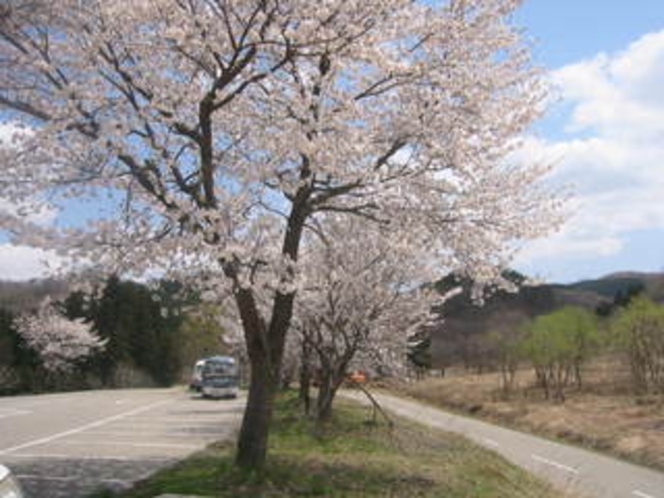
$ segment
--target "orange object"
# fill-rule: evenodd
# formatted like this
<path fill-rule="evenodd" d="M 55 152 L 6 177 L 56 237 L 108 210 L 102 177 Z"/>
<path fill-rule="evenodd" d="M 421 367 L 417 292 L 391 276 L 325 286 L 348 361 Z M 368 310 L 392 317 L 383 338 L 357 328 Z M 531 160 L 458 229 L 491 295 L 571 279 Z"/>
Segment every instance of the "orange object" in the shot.
<path fill-rule="evenodd" d="M 368 379 L 367 375 L 365 372 L 358 370 L 354 370 L 356 371 L 351 372 L 349 376 L 348 375 L 349 380 L 359 384 L 365 383 Z"/>

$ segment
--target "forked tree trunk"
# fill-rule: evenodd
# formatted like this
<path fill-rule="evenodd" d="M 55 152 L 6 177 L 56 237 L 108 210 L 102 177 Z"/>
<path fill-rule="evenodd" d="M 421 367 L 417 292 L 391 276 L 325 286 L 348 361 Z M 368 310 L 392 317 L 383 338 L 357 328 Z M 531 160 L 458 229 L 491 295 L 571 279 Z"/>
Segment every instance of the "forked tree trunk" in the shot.
<path fill-rule="evenodd" d="M 257 469 L 264 467 L 267 451 L 268 434 L 272 418 L 275 397 L 278 390 L 278 378 L 268 367 L 268 362 L 261 362 L 255 359 L 251 363 L 251 378 L 247 402 L 238 441 L 236 463 L 240 468 Z"/>
<path fill-rule="evenodd" d="M 317 398 L 316 415 L 317 422 L 326 422 L 331 418 L 333 405 L 335 397 L 345 378 L 345 369 L 346 361 L 344 364 L 331 372 L 323 372 Z"/>
<path fill-rule="evenodd" d="M 332 406 L 336 391 L 333 385 L 333 380 L 325 375 L 321 381 L 318 393 L 316 409 L 316 419 L 318 423 L 327 421 L 331 418 L 332 412 Z"/>
<path fill-rule="evenodd" d="M 357 351 L 357 344 L 353 347 L 349 347 L 334 360 L 326 357 L 325 349 L 317 349 L 319 362 L 321 366 L 321 370 L 320 385 L 318 393 L 316 411 L 316 419 L 318 423 L 326 422 L 331 418 L 334 399 L 346 376 L 347 367 Z"/>
<path fill-rule="evenodd" d="M 279 387 L 280 372 L 286 337 L 291 321 L 295 296 L 295 292 L 283 293 L 277 290 L 272 305 L 272 312 L 268 326 L 260 314 L 252 289 L 239 288 L 235 293 L 235 297 L 243 327 L 251 369 L 251 377 L 248 397 L 238 441 L 235 464 L 241 468 L 255 470 L 264 468 L 266 461 L 268 437 L 273 411 L 275 398 Z M 302 186 L 294 199 L 281 253 L 296 262 L 304 223 L 308 214 L 307 201 L 311 193 L 310 186 Z M 311 175 L 306 163 L 300 176 L 304 181 Z"/>
<path fill-rule="evenodd" d="M 235 464 L 242 468 L 256 470 L 265 466 L 269 428 L 271 423 L 275 397 L 279 389 L 280 372 L 286 336 L 291 320 L 295 294 L 276 294 L 270 324 L 267 329 L 259 313 L 251 290 L 241 290 L 235 295 L 243 324 L 251 369 L 250 385 L 247 403 L 239 436 Z"/>

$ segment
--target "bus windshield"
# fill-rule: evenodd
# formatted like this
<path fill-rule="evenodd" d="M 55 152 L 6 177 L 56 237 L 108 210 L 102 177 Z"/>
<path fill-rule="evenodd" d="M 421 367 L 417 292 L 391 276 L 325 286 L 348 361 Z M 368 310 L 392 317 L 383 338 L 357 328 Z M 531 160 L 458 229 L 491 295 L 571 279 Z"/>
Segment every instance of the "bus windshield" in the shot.
<path fill-rule="evenodd" d="M 206 361 L 203 367 L 202 374 L 203 379 L 215 376 L 224 376 L 235 377 L 238 373 L 237 365 L 233 358 L 226 358 L 220 357 L 218 358 L 211 358 Z"/>

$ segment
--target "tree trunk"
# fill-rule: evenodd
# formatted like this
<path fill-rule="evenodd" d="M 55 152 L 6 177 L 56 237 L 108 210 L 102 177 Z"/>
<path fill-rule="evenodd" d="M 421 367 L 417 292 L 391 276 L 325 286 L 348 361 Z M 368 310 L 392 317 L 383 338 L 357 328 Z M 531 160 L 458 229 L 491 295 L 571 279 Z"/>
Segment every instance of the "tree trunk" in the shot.
<path fill-rule="evenodd" d="M 538 384 L 543 388 L 545 397 L 547 400 L 550 398 L 549 385 L 549 378 L 548 369 L 545 367 L 536 367 L 536 373 Z"/>
<path fill-rule="evenodd" d="M 270 328 L 266 330 L 265 325 L 258 311 L 253 295 L 250 290 L 239 290 L 236 299 L 243 324 L 251 370 L 251 377 L 248 397 L 238 441 L 235 463 L 241 468 L 252 469 L 260 469 L 265 466 L 268 435 L 275 397 L 279 388 L 280 368 L 285 338 L 292 310 L 293 296 L 278 294 L 275 300 Z"/>
<path fill-rule="evenodd" d="M 331 418 L 332 412 L 332 406 L 336 390 L 331 377 L 332 376 L 324 375 L 320 385 L 318 394 L 316 418 L 318 423 L 326 422 Z"/>
<path fill-rule="evenodd" d="M 239 436 L 235 461 L 236 465 L 241 468 L 255 470 L 264 468 L 266 460 L 268 436 L 273 410 L 274 402 L 279 386 L 280 372 L 286 337 L 291 321 L 295 296 L 294 292 L 283 293 L 277 290 L 271 307 L 272 313 L 267 327 L 260 313 L 252 291 L 238 286 L 235 296 L 243 327 L 251 368 L 251 379 L 247 403 Z M 296 195 L 288 222 L 282 249 L 282 254 L 289 257 L 292 261 L 297 261 L 300 242 L 305 221 L 309 213 L 307 203 L 312 190 L 306 185 L 299 189 Z M 301 177 L 305 181 L 311 174 L 308 165 L 304 165 Z M 227 276 L 238 277 L 232 267 L 226 270 Z"/>
<path fill-rule="evenodd" d="M 575 372 L 575 376 L 576 384 L 578 389 L 582 389 L 583 388 L 582 381 L 580 365 L 580 362 L 576 361 L 574 366 Z"/>
<path fill-rule="evenodd" d="M 300 372 L 299 381 L 299 398 L 303 405 L 303 409 L 306 416 L 310 414 L 311 398 L 310 392 L 311 382 L 311 377 L 310 348 L 307 344 L 306 340 L 303 340 L 301 352 Z"/>
<path fill-rule="evenodd" d="M 274 300 L 269 328 L 267 328 L 258 310 L 252 291 L 247 289 L 239 289 L 235 297 L 239 309 L 245 335 L 245 340 L 251 367 L 251 379 L 247 403 L 239 436 L 235 463 L 240 467 L 248 469 L 260 469 L 265 466 L 268 435 L 275 397 L 279 388 L 280 372 L 286 337 L 292 315 L 294 297 L 293 293 L 288 294 L 276 293 Z"/>
<path fill-rule="evenodd" d="M 294 379 L 296 371 L 296 367 L 295 367 L 290 364 L 282 366 L 282 370 L 280 380 L 280 387 L 282 391 L 286 391 L 290 389 Z"/>
<path fill-rule="evenodd" d="M 330 396 L 332 377 L 330 370 L 330 367 L 321 362 L 321 367 L 318 382 L 318 391 L 316 401 L 316 421 L 321 422 L 330 418 L 331 412 L 331 407 Z"/>
<path fill-rule="evenodd" d="M 272 416 L 275 397 L 278 390 L 278 377 L 272 376 L 268 369 L 252 362 L 252 371 L 247 403 L 245 410 L 238 442 L 236 458 L 236 463 L 239 467 L 253 469 L 263 468 L 266 460 L 268 434 Z"/>
<path fill-rule="evenodd" d="M 299 398 L 302 403 L 303 407 L 304 415 L 310 415 L 311 397 L 310 392 L 311 380 L 311 376 L 308 367 L 303 367 L 300 374 L 299 385 Z"/>
<path fill-rule="evenodd" d="M 323 371 L 317 399 L 317 409 L 316 418 L 319 423 L 325 422 L 331 419 L 333 403 L 337 392 L 345 377 L 345 366 L 347 362 L 346 362 L 329 372 Z"/>

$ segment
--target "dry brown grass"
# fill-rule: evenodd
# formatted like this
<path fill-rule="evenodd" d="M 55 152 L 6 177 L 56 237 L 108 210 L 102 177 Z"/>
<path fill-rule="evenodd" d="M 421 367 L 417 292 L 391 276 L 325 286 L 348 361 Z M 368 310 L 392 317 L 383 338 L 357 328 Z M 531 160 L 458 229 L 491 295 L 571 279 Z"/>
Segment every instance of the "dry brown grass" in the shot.
<path fill-rule="evenodd" d="M 500 388 L 500 376 L 495 373 L 478 375 L 457 371 L 444 378 L 430 378 L 409 384 L 391 385 L 392 389 L 438 406 L 469 414 L 530 432 L 564 440 L 590 448 L 614 454 L 634 462 L 664 470 L 664 395 L 631 395 L 626 373 L 615 360 L 605 358 L 585 368 L 585 385 L 583 390 L 569 389 L 567 401 L 563 404 L 545 400 L 542 391 L 535 388 L 532 371 L 527 369 L 519 371 L 515 387 L 508 395 Z"/>

